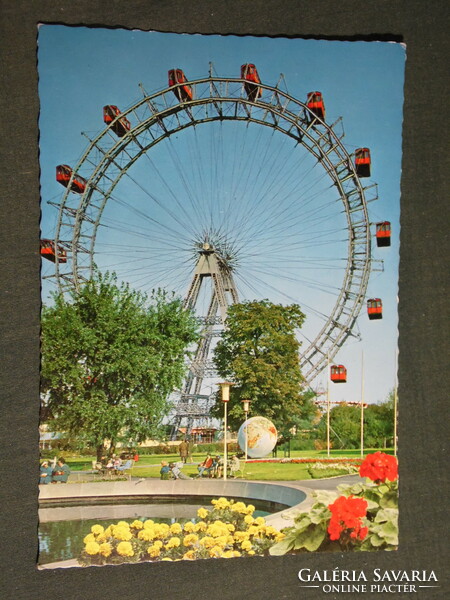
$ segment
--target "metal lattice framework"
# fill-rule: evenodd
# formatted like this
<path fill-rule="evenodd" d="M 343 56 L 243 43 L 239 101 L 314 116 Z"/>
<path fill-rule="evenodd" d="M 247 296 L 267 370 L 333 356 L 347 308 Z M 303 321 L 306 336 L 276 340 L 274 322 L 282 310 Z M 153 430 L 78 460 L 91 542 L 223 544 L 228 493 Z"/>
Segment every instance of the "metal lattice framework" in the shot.
<path fill-rule="evenodd" d="M 371 265 L 370 226 L 366 201 L 376 199 L 376 184 L 364 187 L 356 173 L 352 156 L 342 144 L 343 133 L 341 118 L 330 126 L 310 111 L 306 105 L 278 87 L 261 84 L 262 97 L 254 102 L 246 95 L 242 79 L 209 76 L 189 82 L 194 98 L 180 103 L 172 91 L 182 84 L 148 95 L 142 88 L 143 98 L 121 114 L 134 124 L 122 138 L 113 134 L 111 124 L 92 139 L 73 170 L 88 181 L 83 195 L 70 192 L 70 183 L 59 204 L 59 215 L 55 238 L 56 243 L 67 250 L 67 262 L 63 264 L 56 259 L 55 274 L 60 290 L 76 289 L 90 277 L 95 267 L 95 245 L 104 210 L 116 187 L 131 166 L 160 142 L 190 127 L 205 126 L 209 123 L 231 121 L 255 124 L 275 130 L 302 145 L 324 169 L 340 197 L 347 224 L 347 258 L 344 276 L 336 302 L 325 323 L 301 354 L 300 363 L 306 382 L 311 382 L 327 365 L 350 335 L 365 298 Z M 189 377 L 209 368 L 208 354 L 213 325 L 218 321 L 217 309 L 224 305 L 217 295 L 205 318 L 205 336 L 193 362 Z M 187 385 L 179 413 L 195 417 L 204 416 L 208 409 L 201 406 L 201 401 L 209 405 L 208 395 L 200 395 L 200 387 Z M 195 287 L 199 282 L 194 279 L 186 300 L 188 305 L 195 303 Z M 194 395 L 199 402 L 192 402 Z"/>

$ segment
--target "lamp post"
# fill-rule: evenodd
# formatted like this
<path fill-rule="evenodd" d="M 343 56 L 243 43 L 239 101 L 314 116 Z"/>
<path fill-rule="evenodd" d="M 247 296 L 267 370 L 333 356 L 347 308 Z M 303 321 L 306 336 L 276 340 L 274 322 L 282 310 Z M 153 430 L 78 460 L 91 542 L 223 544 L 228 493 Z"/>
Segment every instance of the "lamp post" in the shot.
<path fill-rule="evenodd" d="M 245 400 L 242 400 L 244 413 L 245 413 L 245 422 L 246 422 L 248 418 L 249 406 L 251 401 L 247 399 L 243 399 Z M 244 427 L 245 443 L 245 465 L 247 461 L 248 448 L 247 427 L 247 426 Z"/>
<path fill-rule="evenodd" d="M 330 378 L 330 358 L 328 352 L 327 357 L 327 371 L 328 375 L 327 380 L 327 424 L 326 428 L 327 440 L 327 457 L 330 458 L 330 382 L 329 384 Z"/>
<path fill-rule="evenodd" d="M 223 479 L 226 480 L 227 478 L 227 404 L 229 401 L 230 395 L 230 387 L 235 384 L 228 382 L 223 382 L 218 384 L 221 389 L 221 398 L 224 405 L 224 462 Z"/>

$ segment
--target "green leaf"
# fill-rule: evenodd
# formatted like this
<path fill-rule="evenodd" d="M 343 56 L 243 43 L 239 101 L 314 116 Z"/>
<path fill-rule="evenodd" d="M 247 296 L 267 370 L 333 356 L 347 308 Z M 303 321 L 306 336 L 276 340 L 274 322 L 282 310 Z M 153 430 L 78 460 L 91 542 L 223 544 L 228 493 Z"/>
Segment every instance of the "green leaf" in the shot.
<path fill-rule="evenodd" d="M 275 556 L 280 556 L 285 554 L 291 550 L 294 546 L 294 541 L 292 540 L 286 540 L 286 538 L 269 548 L 269 554 Z"/>
<path fill-rule="evenodd" d="M 300 549 L 304 548 L 308 551 L 313 552 L 317 550 L 320 546 L 324 540 L 326 536 L 326 526 L 317 526 L 311 525 L 308 529 L 296 536 L 294 547 L 296 549 Z"/>

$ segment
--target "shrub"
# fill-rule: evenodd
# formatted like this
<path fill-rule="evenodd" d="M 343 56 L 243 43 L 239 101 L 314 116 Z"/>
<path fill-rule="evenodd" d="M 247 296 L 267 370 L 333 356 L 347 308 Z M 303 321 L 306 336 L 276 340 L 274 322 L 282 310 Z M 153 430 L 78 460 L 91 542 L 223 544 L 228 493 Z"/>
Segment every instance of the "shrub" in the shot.
<path fill-rule="evenodd" d="M 358 469 L 355 465 L 343 463 L 325 463 L 317 462 L 308 466 L 308 471 L 312 479 L 320 478 L 324 478 L 357 473 Z"/>

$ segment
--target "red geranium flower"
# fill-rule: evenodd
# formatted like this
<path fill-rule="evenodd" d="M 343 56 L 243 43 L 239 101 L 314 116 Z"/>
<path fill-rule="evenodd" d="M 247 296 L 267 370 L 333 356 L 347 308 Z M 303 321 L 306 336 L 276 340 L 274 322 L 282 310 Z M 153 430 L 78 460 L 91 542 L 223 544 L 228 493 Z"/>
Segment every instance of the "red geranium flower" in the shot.
<path fill-rule="evenodd" d="M 347 497 L 341 496 L 331 504 L 328 507 L 332 514 L 328 527 L 328 531 L 331 540 L 338 540 L 344 531 L 348 531 L 351 538 L 363 540 L 366 536 L 368 531 L 368 527 L 362 527 L 362 520 L 366 515 L 368 505 L 366 500 L 361 498 L 356 498 L 352 496 Z"/>
<path fill-rule="evenodd" d="M 376 482 L 384 483 L 387 479 L 394 482 L 398 476 L 398 466 L 396 457 L 379 452 L 375 453 L 367 456 L 361 465 L 359 471 L 361 477 L 367 477 Z"/>

